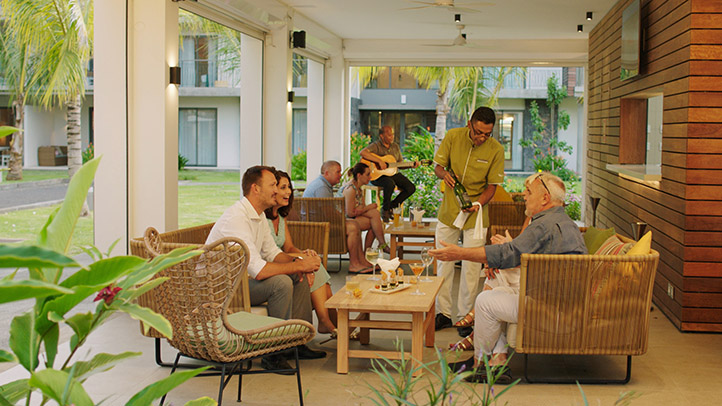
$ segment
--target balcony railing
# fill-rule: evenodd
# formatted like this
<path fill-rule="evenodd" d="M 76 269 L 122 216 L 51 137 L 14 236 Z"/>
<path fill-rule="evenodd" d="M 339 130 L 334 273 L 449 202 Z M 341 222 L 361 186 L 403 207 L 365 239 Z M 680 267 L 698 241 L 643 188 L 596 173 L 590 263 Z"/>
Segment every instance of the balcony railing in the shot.
<path fill-rule="evenodd" d="M 215 60 L 201 59 L 193 60 L 180 60 L 181 72 L 181 87 L 238 87 L 240 80 L 240 69 L 234 68 L 226 69 Z"/>

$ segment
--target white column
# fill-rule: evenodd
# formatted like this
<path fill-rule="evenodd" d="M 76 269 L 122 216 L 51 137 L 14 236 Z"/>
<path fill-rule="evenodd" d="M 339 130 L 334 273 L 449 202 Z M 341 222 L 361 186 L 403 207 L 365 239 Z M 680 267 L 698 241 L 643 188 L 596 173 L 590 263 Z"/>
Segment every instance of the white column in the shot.
<path fill-rule="evenodd" d="M 260 164 L 262 155 L 263 85 L 263 41 L 241 33 L 241 90 L 240 113 L 240 169 L 241 175 L 248 167 Z"/>
<path fill-rule="evenodd" d="M 292 105 L 287 100 L 287 94 L 292 88 L 291 62 L 293 54 L 289 48 L 289 32 L 286 24 L 276 28 L 268 35 L 264 44 L 264 61 L 263 124 L 263 164 L 272 166 L 290 172 L 290 166 L 292 131 Z"/>
<path fill-rule="evenodd" d="M 96 3 L 95 37 L 96 67 L 95 98 L 96 118 L 95 123 L 96 153 L 104 156 L 95 183 L 95 222 L 96 244 L 102 249 L 118 237 L 122 238 L 118 251 L 126 247 L 128 238 L 139 236 L 151 225 L 161 231 L 177 229 L 177 180 L 178 88 L 169 84 L 169 67 L 178 65 L 178 8 L 176 3 L 163 0 L 128 0 L 129 13 L 128 28 L 128 52 L 126 57 L 125 1 L 113 0 Z M 126 111 L 126 88 L 128 93 L 128 106 Z M 125 73 L 126 63 L 128 68 L 127 83 Z"/>
<path fill-rule="evenodd" d="M 324 79 L 325 83 L 324 91 L 326 103 L 324 105 L 324 160 L 335 160 L 341 163 L 344 168 L 348 165 L 347 159 L 348 155 L 349 131 L 349 100 L 345 85 L 346 72 L 344 58 L 340 53 L 334 55 L 326 62 Z"/>
<path fill-rule="evenodd" d="M 323 131 L 324 119 L 324 65 L 308 58 L 307 106 L 307 140 L 306 144 L 307 158 L 307 180 L 311 180 L 315 178 L 324 159 L 324 135 Z"/>
<path fill-rule="evenodd" d="M 126 123 L 126 58 L 125 53 L 126 39 L 126 0 L 108 0 L 95 3 L 94 19 L 95 28 L 94 33 L 94 129 L 95 155 L 102 157 L 96 176 L 94 186 L 94 243 L 101 251 L 105 251 L 116 239 L 121 238 L 120 243 L 115 246 L 114 254 L 126 254 L 128 238 L 127 172 Z"/>

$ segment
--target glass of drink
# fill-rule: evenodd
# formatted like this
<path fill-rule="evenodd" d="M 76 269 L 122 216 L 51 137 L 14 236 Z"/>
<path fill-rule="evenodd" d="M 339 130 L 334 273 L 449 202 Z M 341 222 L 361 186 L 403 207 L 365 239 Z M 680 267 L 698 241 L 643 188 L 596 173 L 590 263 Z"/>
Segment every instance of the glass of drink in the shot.
<path fill-rule="evenodd" d="M 368 277 L 368 280 L 372 280 L 376 281 L 380 280 L 378 276 L 376 276 L 376 266 L 380 253 L 379 248 L 370 247 L 365 250 L 365 259 L 373 265 L 373 271 L 372 275 Z"/>
<path fill-rule="evenodd" d="M 352 295 L 353 297 L 353 293 L 356 289 L 360 289 L 360 282 L 358 278 L 354 275 L 350 275 L 346 277 L 346 294 Z"/>
<path fill-rule="evenodd" d="M 411 293 L 411 295 L 425 295 L 425 293 L 420 291 L 419 288 L 419 277 L 423 271 L 424 267 L 422 263 L 414 263 L 409 266 L 416 277 L 417 283 L 416 291 Z"/>
<path fill-rule="evenodd" d="M 402 209 L 400 206 L 393 209 L 393 223 L 395 227 L 396 227 L 400 226 L 401 222 L 401 217 Z"/>
<path fill-rule="evenodd" d="M 424 269 L 426 270 L 425 277 L 420 281 L 425 282 L 432 282 L 432 279 L 428 277 L 428 267 L 433 261 L 433 257 L 429 254 L 429 250 L 428 248 L 424 248 L 421 252 L 421 258 L 424 265 Z"/>

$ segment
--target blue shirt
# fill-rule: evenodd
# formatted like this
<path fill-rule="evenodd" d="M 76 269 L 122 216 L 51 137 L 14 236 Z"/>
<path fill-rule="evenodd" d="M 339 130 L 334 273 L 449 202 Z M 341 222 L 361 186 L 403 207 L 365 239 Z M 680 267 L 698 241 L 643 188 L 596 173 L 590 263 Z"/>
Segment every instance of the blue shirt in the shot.
<path fill-rule="evenodd" d="M 319 175 L 317 178 L 308 184 L 304 192 L 303 197 L 329 198 L 333 196 L 333 187 L 323 175 Z"/>
<path fill-rule="evenodd" d="M 577 225 L 568 216 L 565 212 L 564 207 L 558 206 L 543 211 L 533 216 L 530 224 L 521 234 L 510 242 L 496 245 L 486 245 L 487 262 L 491 268 L 507 269 L 520 266 L 522 253 L 537 254 L 586 254 L 587 250 L 581 233 Z"/>

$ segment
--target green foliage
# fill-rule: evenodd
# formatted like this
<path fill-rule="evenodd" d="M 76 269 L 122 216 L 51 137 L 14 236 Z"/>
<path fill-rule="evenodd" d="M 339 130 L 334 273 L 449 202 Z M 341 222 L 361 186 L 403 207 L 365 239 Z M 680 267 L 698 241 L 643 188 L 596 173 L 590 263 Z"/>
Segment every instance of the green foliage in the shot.
<path fill-rule="evenodd" d="M 178 156 L 178 169 L 179 171 L 183 170 L 189 161 L 188 158 L 185 157 L 179 153 Z"/>
<path fill-rule="evenodd" d="M 0 388 L 0 404 L 14 404 L 24 398 L 29 405 L 33 393 L 40 393 L 43 405 L 51 400 L 60 405 L 95 405 L 83 387 L 84 380 L 96 373 L 104 372 L 122 360 L 141 354 L 129 352 L 118 354 L 97 354 L 88 361 L 73 362 L 73 357 L 91 334 L 111 315 L 117 311 L 123 312 L 170 337 L 173 333 L 170 324 L 161 316 L 134 303 L 136 297 L 164 280 L 150 280 L 157 272 L 199 254 L 188 249 L 180 249 L 146 262 L 138 257 L 122 256 L 107 258 L 96 248 L 87 250 L 96 261 L 86 267 L 81 267 L 71 258 L 67 257 L 70 239 L 99 162 L 98 157 L 83 165 L 71 179 L 66 197 L 60 207 L 54 211 L 39 233 L 37 243 L 33 245 L 16 245 L 0 244 L 0 262 L 13 267 L 28 267 L 27 279 L 17 279 L 17 271 L 0 280 L 0 304 L 34 298 L 35 304 L 31 310 L 13 319 L 10 326 L 9 346 L 12 352 L 0 351 L 0 362 L 16 361 L 28 371 L 30 378 L 3 384 Z M 181 374 L 176 374 L 144 389 L 128 403 L 135 405 L 147 405 L 187 379 L 203 370 L 199 369 Z M 74 333 L 70 340 L 71 352 L 59 367 L 55 365 L 59 342 L 59 328 L 62 323 L 68 325 Z M 70 314 L 72 310 L 85 299 L 97 294 L 94 301 L 100 301 L 94 312 Z M 61 279 L 65 267 L 79 268 L 66 278 Z"/>
<path fill-rule="evenodd" d="M 361 157 L 360 152 L 370 144 L 371 140 L 371 136 L 360 133 L 353 133 L 350 138 L 350 168 L 360 161 Z"/>
<path fill-rule="evenodd" d="M 7 136 L 11 135 L 16 132 L 20 130 L 19 129 L 14 127 L 8 126 L 0 126 L 0 138 L 3 138 Z"/>
<path fill-rule="evenodd" d="M 563 86 L 559 87 L 556 75 L 552 75 L 547 82 L 547 99 L 546 103 L 550 108 L 550 119 L 549 128 L 540 114 L 537 102 L 532 101 L 529 109 L 533 130 L 531 139 L 520 140 L 520 145 L 525 148 L 532 149 L 534 167 L 536 171 L 548 171 L 558 176 L 563 180 L 567 181 L 578 178 L 576 174 L 568 168 L 566 160 L 557 154 L 561 152 L 572 154 L 573 148 L 569 143 L 558 140 L 559 129 L 566 130 L 570 122 L 570 117 L 568 113 L 558 107 L 567 95 L 567 88 Z"/>
<path fill-rule="evenodd" d="M 292 156 L 291 163 L 291 180 L 307 180 L 307 151 L 302 151 Z"/>
<path fill-rule="evenodd" d="M 414 367 L 403 351 L 403 343 L 398 339 L 396 345 L 401 355 L 400 360 L 390 360 L 383 357 L 379 360 L 372 360 L 372 370 L 382 381 L 381 387 L 377 387 L 367 384 L 372 393 L 366 397 L 379 406 L 400 405 L 414 405 L 437 406 L 454 405 L 458 404 L 484 406 L 495 404 L 502 395 L 518 383 L 518 379 L 496 393 L 492 388 L 505 367 L 488 367 L 484 358 L 486 371 L 489 381 L 481 386 L 471 386 L 463 380 L 472 374 L 471 370 L 456 372 L 451 369 L 441 350 L 436 350 L 436 360 Z M 421 370 L 425 371 L 422 376 L 416 377 L 412 375 Z"/>
<path fill-rule="evenodd" d="M 417 189 L 415 193 L 407 199 L 405 206 L 409 209 L 413 207 L 419 207 L 425 210 L 425 216 L 430 217 L 436 217 L 443 197 L 439 187 L 439 180 L 434 173 L 433 166 L 421 166 L 417 168 L 405 170 L 405 174 Z M 434 136 L 424 128 L 419 126 L 417 132 L 412 132 L 406 137 L 406 141 L 403 149 L 405 159 L 410 160 L 428 159 L 433 160 L 434 152 Z"/>
<path fill-rule="evenodd" d="M 85 150 L 82 151 L 82 163 L 84 164 L 93 159 L 94 157 L 94 147 L 93 143 L 89 143 Z"/>

